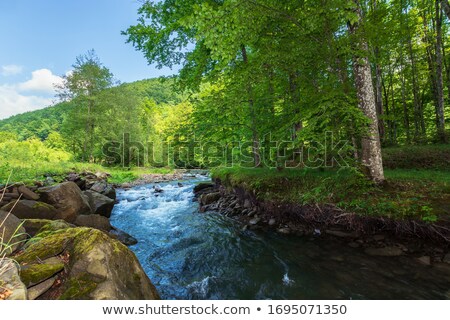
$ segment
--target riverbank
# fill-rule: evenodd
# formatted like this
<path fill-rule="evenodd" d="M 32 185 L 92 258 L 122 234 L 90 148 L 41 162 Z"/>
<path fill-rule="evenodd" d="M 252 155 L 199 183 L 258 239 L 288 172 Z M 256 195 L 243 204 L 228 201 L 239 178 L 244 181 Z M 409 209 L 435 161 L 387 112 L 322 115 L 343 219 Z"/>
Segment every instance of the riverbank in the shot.
<path fill-rule="evenodd" d="M 195 189 L 200 205 L 200 211 L 216 210 L 239 221 L 244 225 L 244 229 L 274 231 L 283 234 L 329 238 L 341 241 L 346 245 L 363 250 L 369 255 L 378 256 L 392 256 L 411 255 L 426 265 L 435 265 L 439 268 L 450 269 L 449 247 L 450 243 L 450 195 L 446 178 L 449 173 L 441 172 L 438 179 L 433 180 L 433 175 L 422 171 L 410 171 L 408 177 L 389 179 L 383 187 L 374 187 L 355 171 L 343 169 L 335 171 L 313 170 L 297 170 L 241 169 L 217 169 L 212 172 L 214 184 L 201 184 Z M 387 171 L 387 175 L 398 174 L 394 171 Z M 423 175 L 430 178 L 422 179 Z"/>

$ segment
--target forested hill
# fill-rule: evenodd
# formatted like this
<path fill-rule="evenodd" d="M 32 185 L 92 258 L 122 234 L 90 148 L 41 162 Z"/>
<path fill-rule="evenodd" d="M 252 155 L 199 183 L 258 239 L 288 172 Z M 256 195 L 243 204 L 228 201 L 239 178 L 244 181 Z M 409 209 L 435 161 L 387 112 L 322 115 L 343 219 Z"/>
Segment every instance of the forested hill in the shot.
<path fill-rule="evenodd" d="M 64 121 L 80 104 L 76 102 L 61 102 L 43 109 L 16 115 L 0 121 L 0 132 L 9 132 L 15 134 L 20 141 L 26 140 L 34 137 L 45 141 L 51 132 L 60 132 L 63 128 Z M 152 79 L 142 80 L 131 83 L 124 83 L 117 87 L 106 90 L 112 91 L 125 90 L 134 97 L 130 97 L 139 101 L 147 99 L 158 105 L 163 104 L 178 104 L 181 100 L 181 96 L 173 92 L 172 85 L 173 81 L 169 79 L 163 81 L 157 78 Z"/>

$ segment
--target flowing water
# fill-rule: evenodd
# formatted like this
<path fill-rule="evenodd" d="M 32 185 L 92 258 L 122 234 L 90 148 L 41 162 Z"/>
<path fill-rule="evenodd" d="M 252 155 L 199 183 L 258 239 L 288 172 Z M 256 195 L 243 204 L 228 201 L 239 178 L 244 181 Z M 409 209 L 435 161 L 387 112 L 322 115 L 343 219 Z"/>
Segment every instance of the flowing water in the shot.
<path fill-rule="evenodd" d="M 131 248 L 136 254 L 146 272 L 164 299 L 446 299 L 450 298 L 450 278 L 435 268 L 423 265 L 408 257 L 382 258 L 366 256 L 361 249 L 353 249 L 339 242 L 325 241 L 318 238 L 287 236 L 262 232 L 242 231 L 242 225 L 217 213 L 198 214 L 198 204 L 193 201 L 193 188 L 197 180 L 184 181 L 182 188 L 175 182 L 160 185 L 164 192 L 156 194 L 151 184 L 117 192 L 119 202 L 115 207 L 111 220 L 113 225 L 129 233 L 138 239 L 139 243 Z"/>

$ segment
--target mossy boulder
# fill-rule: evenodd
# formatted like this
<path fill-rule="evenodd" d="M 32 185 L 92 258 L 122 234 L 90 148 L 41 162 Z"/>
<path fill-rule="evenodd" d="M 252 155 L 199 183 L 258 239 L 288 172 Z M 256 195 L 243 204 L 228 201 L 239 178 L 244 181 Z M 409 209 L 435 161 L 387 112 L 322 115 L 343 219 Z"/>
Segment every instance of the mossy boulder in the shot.
<path fill-rule="evenodd" d="M 35 219 L 24 219 L 23 222 L 23 226 L 28 234 L 32 237 L 39 233 L 47 231 L 55 231 L 72 227 L 75 225 L 72 225 L 63 220 L 57 220 Z"/>
<path fill-rule="evenodd" d="M 82 193 L 80 188 L 73 182 L 65 182 L 55 186 L 42 188 L 38 190 L 42 201 L 54 206 L 58 211 L 54 219 L 61 219 L 70 222 L 74 222 L 77 216 L 81 214 L 91 214 L 91 209 L 88 200 Z"/>
<path fill-rule="evenodd" d="M 60 259 L 56 257 L 52 257 L 41 262 L 43 263 L 37 263 L 26 265 L 21 267 L 20 274 L 21 279 L 23 283 L 27 286 L 27 288 L 35 285 L 47 280 L 64 269 L 64 262 Z"/>
<path fill-rule="evenodd" d="M 57 210 L 53 206 L 46 203 L 30 200 L 21 200 L 16 203 L 12 202 L 2 208 L 1 210 L 9 212 L 10 211 L 17 217 L 21 219 L 52 219 L 57 215 Z"/>
<path fill-rule="evenodd" d="M 85 228 L 67 228 L 52 232 L 38 233 L 36 236 L 37 240 L 24 250 L 16 259 L 21 265 L 35 264 L 52 256 L 62 255 L 69 257 L 65 267 L 64 279 L 59 288 L 50 290 L 56 290 L 53 296 L 62 299 L 77 299 L 146 300 L 159 299 L 159 295 L 140 265 L 135 255 L 123 244 L 111 238 L 103 232 L 95 229 Z"/>

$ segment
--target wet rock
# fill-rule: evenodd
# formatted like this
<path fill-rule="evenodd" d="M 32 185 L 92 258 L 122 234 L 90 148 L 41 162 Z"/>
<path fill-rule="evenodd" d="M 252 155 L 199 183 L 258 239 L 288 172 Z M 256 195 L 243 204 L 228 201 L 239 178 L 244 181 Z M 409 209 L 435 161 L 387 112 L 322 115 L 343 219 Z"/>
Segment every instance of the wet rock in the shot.
<path fill-rule="evenodd" d="M 113 228 L 109 231 L 109 235 L 113 238 L 116 239 L 125 245 L 130 246 L 134 245 L 138 243 L 138 240 L 133 237 L 127 233 L 119 229 L 112 227 Z"/>
<path fill-rule="evenodd" d="M 6 258 L 0 260 L 0 270 L 3 270 L 0 273 L 0 293 L 4 294 L 7 300 L 27 300 L 27 289 L 25 285 L 21 280 L 19 276 L 19 271 L 17 266 L 13 260 Z"/>
<path fill-rule="evenodd" d="M 391 257 L 400 256 L 403 254 L 403 250 L 397 247 L 385 247 L 383 248 L 367 248 L 365 251 L 366 254 L 373 256 L 380 256 Z"/>
<path fill-rule="evenodd" d="M 194 193 L 197 193 L 204 190 L 209 188 L 213 188 L 214 186 L 214 184 L 209 182 L 204 182 L 197 184 L 194 188 Z"/>
<path fill-rule="evenodd" d="M 56 276 L 44 281 L 37 285 L 28 288 L 28 300 L 35 300 L 38 298 L 50 289 L 56 281 L 57 277 Z"/>
<path fill-rule="evenodd" d="M 219 200 L 221 196 L 220 192 L 213 192 L 215 193 L 210 193 L 202 195 L 202 196 L 200 199 L 200 204 L 203 205 L 208 205 L 213 203 Z"/>
<path fill-rule="evenodd" d="M 183 187 L 183 184 L 179 182 L 177 183 L 178 187 L 181 187 L 179 188 Z"/>
<path fill-rule="evenodd" d="M 276 220 L 272 218 L 272 219 L 269 220 L 268 225 L 270 226 L 274 226 L 276 224 Z"/>
<path fill-rule="evenodd" d="M 165 191 L 159 186 L 153 186 L 154 192 L 157 193 L 162 193 Z"/>
<path fill-rule="evenodd" d="M 64 183 L 51 187 L 47 187 L 39 189 L 42 201 L 52 205 L 58 210 L 58 212 L 54 219 L 61 219 L 70 222 L 75 221 L 76 217 L 81 214 L 91 214 L 91 209 L 88 200 L 83 197 L 81 190 L 74 182 L 64 182 Z"/>
<path fill-rule="evenodd" d="M 10 254 L 17 250 L 20 247 L 27 237 L 25 233 L 26 232 L 22 225 L 21 220 L 14 215 L 4 211 L 0 211 L 0 237 L 3 239 L 0 242 L 0 252 L 5 252 L 6 254 Z M 0 259 L 2 258 L 0 255 Z"/>
<path fill-rule="evenodd" d="M 22 193 L 22 198 L 26 199 L 27 200 L 37 200 L 39 199 L 39 195 L 32 191 L 28 188 L 25 186 L 23 185 L 18 187 L 18 191 L 21 195 Z"/>
<path fill-rule="evenodd" d="M 416 259 L 420 263 L 428 266 L 431 265 L 431 258 L 428 256 L 424 256 Z"/>
<path fill-rule="evenodd" d="M 286 235 L 291 234 L 291 230 L 288 228 L 280 228 L 276 230 L 278 231 L 277 232 L 281 234 L 285 234 Z"/>
<path fill-rule="evenodd" d="M 341 238 L 356 238 L 359 236 L 355 233 L 343 232 L 344 231 L 334 230 L 326 230 L 325 232 L 330 235 Z"/>
<path fill-rule="evenodd" d="M 261 219 L 257 217 L 255 218 L 254 218 L 251 220 L 249 222 L 250 225 L 255 225 L 260 224 L 258 223 L 262 220 Z"/>
<path fill-rule="evenodd" d="M 112 228 L 109 220 L 107 217 L 99 215 L 100 214 L 92 214 L 90 215 L 81 215 L 77 217 L 74 223 L 76 226 L 80 226 L 93 228 L 109 232 Z"/>
<path fill-rule="evenodd" d="M 21 219 L 46 219 L 50 220 L 54 218 L 58 213 L 55 207 L 46 203 L 29 200 L 21 200 L 16 203 L 10 203 L 0 209 L 8 212 L 10 211 L 16 216 Z"/>
<path fill-rule="evenodd" d="M 115 202 L 114 200 L 97 192 L 90 190 L 88 190 L 83 192 L 84 195 L 87 196 L 89 205 L 91 209 L 90 213 L 103 216 L 109 218 L 111 215 Z"/>

